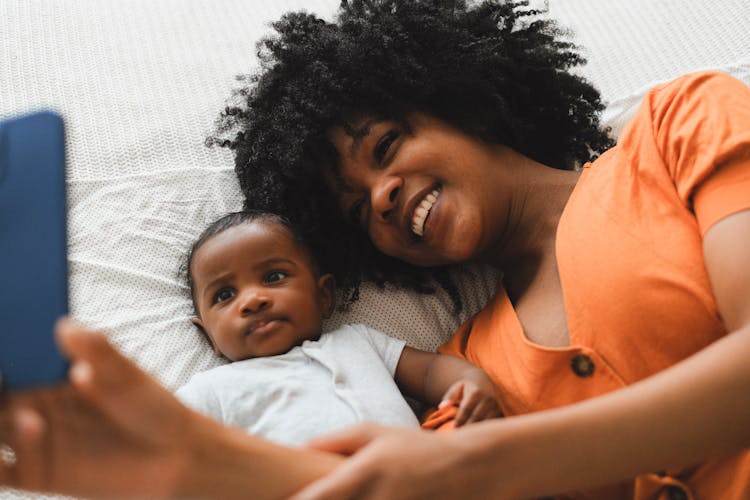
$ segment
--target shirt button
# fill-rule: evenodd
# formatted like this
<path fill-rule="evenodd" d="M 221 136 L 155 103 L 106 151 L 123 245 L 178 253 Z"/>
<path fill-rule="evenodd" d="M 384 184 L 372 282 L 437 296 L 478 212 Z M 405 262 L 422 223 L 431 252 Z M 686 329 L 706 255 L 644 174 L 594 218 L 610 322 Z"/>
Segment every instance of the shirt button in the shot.
<path fill-rule="evenodd" d="M 686 492 L 682 487 L 675 485 L 670 485 L 665 488 L 669 500 L 687 500 L 688 496 Z"/>
<path fill-rule="evenodd" d="M 594 373 L 595 369 L 595 364 L 588 355 L 582 354 L 578 354 L 571 359 L 571 367 L 574 373 L 578 376 L 582 378 L 589 377 Z"/>

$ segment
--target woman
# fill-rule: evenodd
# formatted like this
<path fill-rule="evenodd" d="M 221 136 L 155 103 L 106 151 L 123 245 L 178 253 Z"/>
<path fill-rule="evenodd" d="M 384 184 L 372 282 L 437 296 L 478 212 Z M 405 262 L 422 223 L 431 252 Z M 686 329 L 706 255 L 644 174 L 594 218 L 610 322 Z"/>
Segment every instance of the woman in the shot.
<path fill-rule="evenodd" d="M 287 16 L 275 26 L 281 35 L 263 44 L 264 72 L 241 106 L 226 111 L 227 144 L 236 150 L 238 175 L 250 206 L 279 211 L 306 223 L 354 297 L 361 277 L 426 289 L 432 276 L 451 291 L 446 267 L 470 261 L 488 262 L 504 271 L 497 295 L 480 314 L 463 326 L 442 350 L 471 359 L 489 371 L 501 392 L 507 418 L 442 435 L 364 426 L 317 443 L 319 449 L 353 456 L 342 463 L 330 455 L 311 466 L 313 450 L 286 450 L 217 426 L 185 410 L 98 337 L 67 330 L 61 337 L 74 362 L 70 390 L 11 399 L 14 410 L 16 461 L 10 483 L 33 488 L 38 469 L 48 472 L 46 489 L 84 494 L 205 495 L 214 484 L 213 496 L 287 494 L 318 477 L 326 476 L 299 494 L 300 498 L 417 497 L 421 496 L 515 498 L 570 492 L 602 498 L 696 497 L 748 497 L 749 446 L 750 330 L 750 200 L 748 196 L 750 93 L 742 84 L 718 74 L 693 75 L 655 89 L 614 148 L 580 170 L 572 169 L 612 145 L 597 123 L 598 95 L 586 82 L 565 72 L 580 60 L 548 22 L 523 22 L 534 15 L 521 6 L 489 3 L 467 9 L 462 2 L 387 2 L 351 2 L 334 25 L 300 14 Z M 76 477 L 75 465 L 105 466 L 109 481 Z M 62 421 L 66 416 L 98 439 L 89 443 Z M 94 461 L 89 444 L 109 453 Z M 63 462 L 63 447 L 76 451 Z"/>
<path fill-rule="evenodd" d="M 352 2 L 334 26 L 305 15 L 289 15 L 274 25 L 279 35 L 261 45 L 266 73 L 243 93 L 246 101 L 224 113 L 223 129 L 236 134 L 222 143 L 236 150 L 236 167 L 248 205 L 269 208 L 307 222 L 312 237 L 334 261 L 338 279 L 355 289 L 360 277 L 425 288 L 430 274 L 451 291 L 444 267 L 476 260 L 496 267 L 504 273 L 496 297 L 441 349 L 465 357 L 489 371 L 503 395 L 504 414 L 513 416 L 557 408 L 611 393 L 576 407 L 482 427 L 477 447 L 453 459 L 470 461 L 489 442 L 498 455 L 487 461 L 487 479 L 503 469 L 502 449 L 540 474 L 530 478 L 538 489 L 516 491 L 524 496 L 596 486 L 645 473 L 597 494 L 611 498 L 682 492 L 708 498 L 721 493 L 739 498 L 750 496 L 750 456 L 745 452 L 700 466 L 682 467 L 750 444 L 739 414 L 747 418 L 748 402 L 740 410 L 732 399 L 748 389 L 749 372 L 736 356 L 750 349 L 748 285 L 747 243 L 750 137 L 750 90 L 739 82 L 718 74 L 693 74 L 653 90 L 615 148 L 598 125 L 599 96 L 590 85 L 567 71 L 581 60 L 550 23 L 536 20 L 524 6 L 486 2 L 468 9 L 463 2 Z M 319 485 L 320 497 L 375 491 L 389 497 L 410 490 L 395 479 L 419 473 L 461 484 L 461 466 L 450 476 L 443 467 L 428 465 L 437 448 L 422 456 L 386 446 L 390 435 L 372 441 L 371 428 L 320 443 L 321 449 L 346 453 L 364 449 Z M 529 441 L 521 445 L 506 436 L 514 424 L 527 431 Z M 435 479 L 429 489 L 413 489 L 412 496 L 447 490 Z M 613 437 L 590 440 L 590 431 Z M 601 158 L 576 169 L 604 149 Z M 726 387 L 714 376 L 726 374 Z"/>

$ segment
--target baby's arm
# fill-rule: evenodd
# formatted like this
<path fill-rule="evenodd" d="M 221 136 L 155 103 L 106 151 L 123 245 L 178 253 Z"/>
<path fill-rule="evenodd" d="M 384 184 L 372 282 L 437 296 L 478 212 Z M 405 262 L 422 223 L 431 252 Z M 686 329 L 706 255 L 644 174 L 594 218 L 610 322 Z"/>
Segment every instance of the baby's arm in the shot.
<path fill-rule="evenodd" d="M 444 406 L 450 404 L 458 406 L 458 412 L 453 424 L 457 426 L 482 420 L 502 416 L 494 385 L 484 371 L 468 362 L 454 356 L 438 354 L 405 347 L 397 365 L 395 379 L 402 391 L 410 396 L 432 405 Z"/>

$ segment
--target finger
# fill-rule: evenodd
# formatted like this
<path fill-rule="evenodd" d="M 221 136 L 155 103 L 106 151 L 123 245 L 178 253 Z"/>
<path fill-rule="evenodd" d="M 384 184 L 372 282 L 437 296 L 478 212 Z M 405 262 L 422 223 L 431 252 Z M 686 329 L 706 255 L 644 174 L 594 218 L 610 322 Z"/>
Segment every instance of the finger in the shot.
<path fill-rule="evenodd" d="M 18 481 L 16 480 L 15 467 L 15 456 L 11 447 L 6 444 L 0 444 L 0 487 L 5 488 L 5 487 L 18 488 Z"/>
<path fill-rule="evenodd" d="M 471 412 L 467 417 L 465 424 L 469 424 L 477 422 L 486 419 L 488 414 L 490 410 L 487 400 L 480 400 L 476 405 Z"/>
<path fill-rule="evenodd" d="M 148 377 L 134 363 L 119 352 L 102 333 L 85 329 L 69 318 L 64 318 L 56 323 L 56 336 L 63 351 L 71 360 L 70 381 L 84 396 L 107 413 L 122 410 L 119 406 L 112 409 L 111 404 L 118 399 L 112 396 L 131 392 Z"/>
<path fill-rule="evenodd" d="M 487 398 L 479 402 L 472 413 L 468 418 L 466 423 L 473 423 L 492 418 L 497 418 L 503 415 L 496 402 L 492 399 Z"/>
<path fill-rule="evenodd" d="M 6 461 L 8 460 L 6 457 L 8 450 L 4 445 L 0 444 L 0 488 L 9 487 L 13 486 L 9 482 L 8 474 L 6 471 L 9 465 Z"/>
<path fill-rule="evenodd" d="M 457 382 L 451 385 L 444 395 L 442 401 L 439 403 L 438 408 L 442 408 L 449 405 L 456 405 L 462 400 L 464 389 L 464 382 Z"/>
<path fill-rule="evenodd" d="M 458 427 L 467 423 L 480 401 L 480 393 L 474 391 L 469 393 L 465 392 L 461 400 L 457 414 L 454 421 L 454 425 Z"/>
<path fill-rule="evenodd" d="M 46 424 L 41 415 L 29 407 L 18 407 L 13 413 L 14 430 L 11 445 L 15 453 L 15 459 L 11 468 L 13 472 L 13 481 L 16 486 L 26 489 L 37 490 L 44 489 L 44 455 L 42 443 L 46 428 Z"/>
<path fill-rule="evenodd" d="M 11 474 L 15 459 L 10 444 L 10 424 L 6 422 L 9 418 L 3 417 L 0 421 L 0 487 L 14 487 L 15 483 L 12 479 Z"/>
<path fill-rule="evenodd" d="M 162 428 L 170 432 L 151 433 L 151 437 L 156 440 L 168 439 L 170 433 L 179 433 L 191 414 L 173 395 L 153 378 L 115 348 L 102 333 L 87 330 L 68 318 L 58 321 L 56 328 L 56 334 L 62 349 L 68 354 L 72 361 L 69 377 L 72 384 L 85 400 L 114 422 L 136 433 L 142 433 L 149 428 Z"/>
<path fill-rule="evenodd" d="M 9 408 L 8 404 L 4 404 L 0 409 L 0 443 L 7 443 L 7 440 L 13 428 L 12 423 L 12 415 Z"/>
<path fill-rule="evenodd" d="M 41 488 L 43 483 L 43 456 L 40 445 L 46 426 L 45 422 L 37 412 L 28 407 L 16 405 L 8 413 L 8 417 L 3 424 L 7 431 L 5 435 L 5 442 L 0 450 L 0 484 L 10 487 L 37 490 Z"/>
<path fill-rule="evenodd" d="M 10 446 L 11 436 L 13 430 L 12 415 L 9 407 L 9 403 L 6 399 L 4 395 L 0 393 L 0 486 L 12 486 L 9 469 L 12 465 L 12 458 Z"/>
<path fill-rule="evenodd" d="M 459 427 L 465 425 L 470 414 L 471 410 L 464 407 L 459 407 L 459 409 L 455 416 L 453 421 L 454 427 Z"/>
<path fill-rule="evenodd" d="M 80 325 L 69 317 L 65 317 L 58 320 L 55 325 L 55 335 L 59 346 L 63 353 L 73 362 L 81 360 L 92 362 L 96 362 L 102 357 L 111 356 L 117 352 L 109 343 L 102 332 L 91 330 Z"/>
<path fill-rule="evenodd" d="M 380 426 L 372 424 L 361 424 L 351 428 L 330 434 L 311 440 L 306 443 L 306 447 L 347 456 L 354 454 L 369 443 L 375 438 L 384 432 L 384 428 Z"/>

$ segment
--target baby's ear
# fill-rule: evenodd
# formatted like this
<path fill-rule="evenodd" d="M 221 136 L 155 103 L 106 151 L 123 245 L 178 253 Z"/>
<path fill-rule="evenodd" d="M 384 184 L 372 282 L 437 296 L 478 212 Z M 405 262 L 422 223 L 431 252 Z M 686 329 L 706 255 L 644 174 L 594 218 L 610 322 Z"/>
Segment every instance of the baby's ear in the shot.
<path fill-rule="evenodd" d="M 331 274 L 322 274 L 318 280 L 318 285 L 321 301 L 321 310 L 323 318 L 327 319 L 332 315 L 335 305 L 335 277 Z"/>
<path fill-rule="evenodd" d="M 202 320 L 198 317 L 190 318 L 192 322 L 204 336 L 209 342 L 211 346 L 214 351 L 218 356 L 222 356 L 222 353 L 218 349 L 217 345 L 205 329 Z"/>

